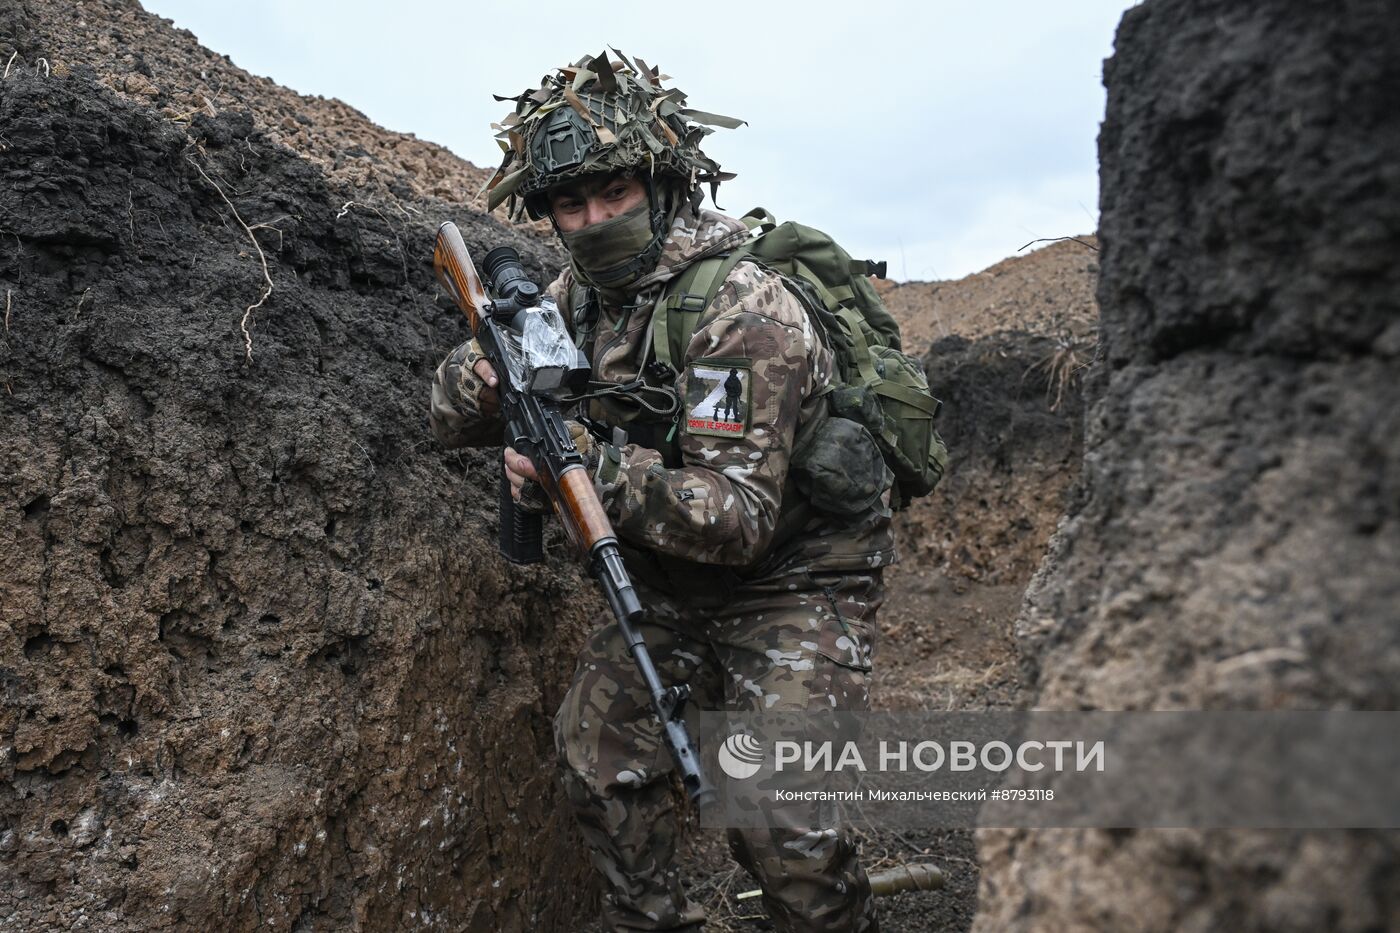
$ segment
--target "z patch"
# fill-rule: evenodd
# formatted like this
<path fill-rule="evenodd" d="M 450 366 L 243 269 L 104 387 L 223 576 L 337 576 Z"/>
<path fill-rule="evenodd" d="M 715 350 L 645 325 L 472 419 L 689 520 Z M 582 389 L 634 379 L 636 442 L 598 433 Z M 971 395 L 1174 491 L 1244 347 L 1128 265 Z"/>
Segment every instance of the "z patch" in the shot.
<path fill-rule="evenodd" d="M 688 434 L 724 437 L 738 437 L 743 435 L 749 426 L 752 391 L 751 365 L 749 360 L 705 360 L 687 365 L 687 385 L 685 397 L 686 429 Z"/>

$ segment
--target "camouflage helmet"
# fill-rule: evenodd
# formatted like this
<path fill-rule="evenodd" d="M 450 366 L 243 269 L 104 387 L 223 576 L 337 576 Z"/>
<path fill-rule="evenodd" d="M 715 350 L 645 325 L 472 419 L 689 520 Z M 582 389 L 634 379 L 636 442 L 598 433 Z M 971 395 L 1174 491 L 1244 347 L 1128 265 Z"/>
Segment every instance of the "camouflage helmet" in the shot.
<path fill-rule="evenodd" d="M 698 185 L 709 182 L 713 195 L 721 181 L 734 178 L 700 150 L 698 142 L 716 126 L 735 128 L 744 121 L 685 108 L 685 93 L 661 84 L 670 77 L 614 49 L 615 61 L 606 52 L 586 57 L 543 78 L 540 87 L 496 100 L 515 100 L 515 110 L 493 127 L 505 153 L 502 163 L 486 185 L 489 211 L 508 201 L 510 217 L 519 219 L 522 205 L 536 220 L 547 213 L 544 191 L 571 179 L 595 173 L 648 167 L 654 177 L 676 181 L 685 195 L 698 199 Z"/>

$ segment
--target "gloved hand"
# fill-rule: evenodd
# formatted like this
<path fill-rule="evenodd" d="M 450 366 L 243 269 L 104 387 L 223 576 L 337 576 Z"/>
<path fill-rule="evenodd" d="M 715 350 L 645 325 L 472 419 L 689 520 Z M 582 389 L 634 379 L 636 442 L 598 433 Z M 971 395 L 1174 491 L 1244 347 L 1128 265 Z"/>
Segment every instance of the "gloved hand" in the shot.
<path fill-rule="evenodd" d="M 547 497 L 538 482 L 538 475 L 531 461 L 508 446 L 504 452 L 504 465 L 507 478 L 512 488 L 512 496 L 520 509 L 531 513 L 543 513 L 548 510 Z M 601 452 L 601 446 L 582 424 L 569 419 L 566 424 L 575 445 L 583 459 L 583 464 L 589 475 L 595 474 Z"/>
<path fill-rule="evenodd" d="M 499 399 L 496 388 L 498 379 L 490 364 L 484 357 L 476 340 L 472 339 L 457 348 L 449 357 L 445 365 L 447 370 L 446 388 L 451 402 L 463 416 L 470 420 L 495 418 L 499 411 Z"/>
<path fill-rule="evenodd" d="M 567 420 L 566 424 L 573 442 L 583 459 L 585 468 L 591 477 L 595 473 L 600 453 L 600 444 L 584 425 L 574 420 Z"/>

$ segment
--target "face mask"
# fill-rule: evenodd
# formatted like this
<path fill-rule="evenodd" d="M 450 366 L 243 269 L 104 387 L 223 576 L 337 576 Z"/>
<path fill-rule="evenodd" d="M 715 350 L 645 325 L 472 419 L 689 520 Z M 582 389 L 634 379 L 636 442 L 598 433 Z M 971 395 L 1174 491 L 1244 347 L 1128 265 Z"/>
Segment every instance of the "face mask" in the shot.
<path fill-rule="evenodd" d="M 561 238 L 572 259 L 575 270 L 591 283 L 601 288 L 616 289 L 629 285 L 649 270 L 640 258 L 652 244 L 654 234 L 651 224 L 649 205 L 644 202 L 623 214 L 576 231 L 561 234 Z"/>

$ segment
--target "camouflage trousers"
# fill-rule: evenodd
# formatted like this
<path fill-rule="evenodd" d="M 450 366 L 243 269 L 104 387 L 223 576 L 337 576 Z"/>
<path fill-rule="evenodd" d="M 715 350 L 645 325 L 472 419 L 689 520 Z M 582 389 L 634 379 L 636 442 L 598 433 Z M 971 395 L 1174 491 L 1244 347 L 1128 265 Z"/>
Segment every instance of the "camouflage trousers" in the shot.
<path fill-rule="evenodd" d="M 694 708 L 737 712 L 867 710 L 875 616 L 885 593 L 878 569 L 873 574 L 820 576 L 801 574 L 746 587 L 707 608 L 650 592 L 641 593 L 652 614 L 640 628 L 664 683 L 690 683 Z M 704 924 L 704 912 L 687 898 L 673 861 L 677 829 L 669 774 L 673 767 L 652 714 L 649 695 L 614 621 L 609 620 L 584 645 L 573 682 L 555 718 L 555 737 L 565 788 L 596 866 L 605 878 L 604 917 L 611 930 L 699 930 Z M 778 931 L 877 931 L 874 903 L 850 830 L 826 827 L 729 830 L 730 851 L 763 889 L 763 904 Z"/>

